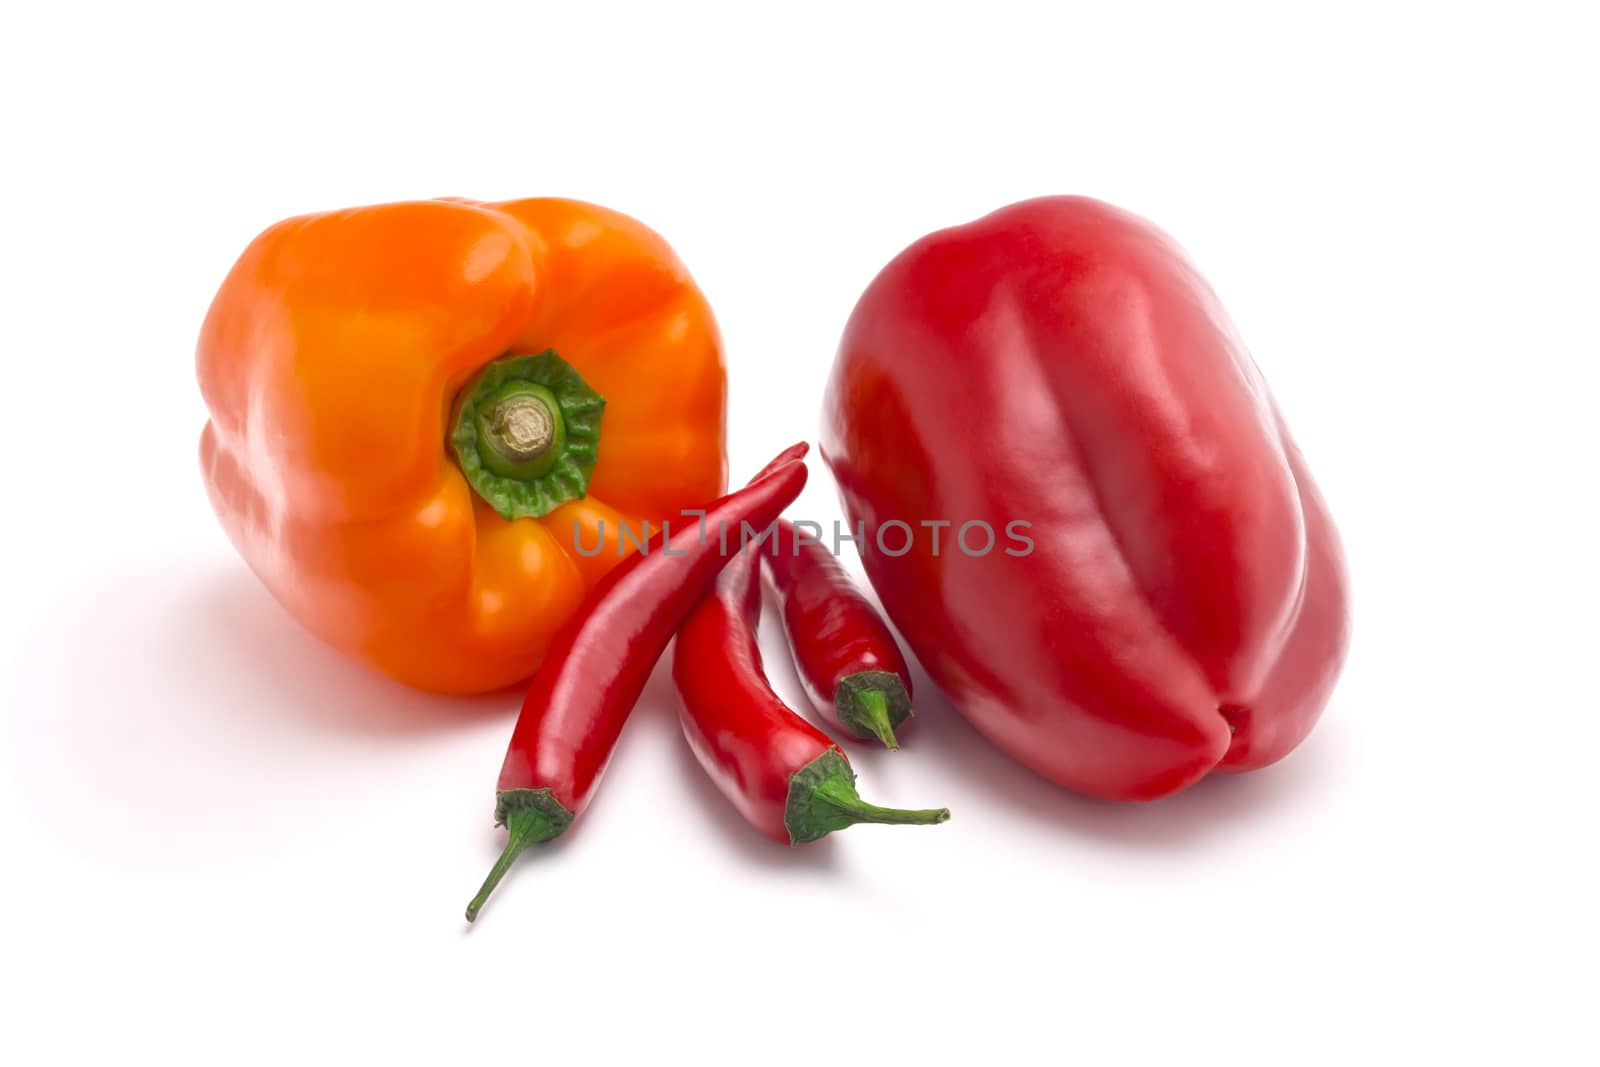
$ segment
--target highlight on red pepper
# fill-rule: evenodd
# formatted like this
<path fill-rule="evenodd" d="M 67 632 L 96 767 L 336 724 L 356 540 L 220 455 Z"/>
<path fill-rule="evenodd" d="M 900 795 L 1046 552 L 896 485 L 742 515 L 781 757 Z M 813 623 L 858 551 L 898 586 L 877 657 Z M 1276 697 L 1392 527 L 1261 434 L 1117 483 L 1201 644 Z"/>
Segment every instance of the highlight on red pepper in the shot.
<path fill-rule="evenodd" d="M 887 612 L 935 681 L 979 731 L 1026 766 L 1072 789 L 1109 799 L 1150 799 L 1184 788 L 1211 772 L 1249 771 L 1282 758 L 1307 735 L 1325 706 L 1345 657 L 1349 628 L 1346 569 L 1334 522 L 1256 366 L 1214 293 L 1171 238 L 1141 218 L 1090 198 L 1056 197 L 1023 202 L 916 242 L 883 269 L 864 292 L 845 328 L 826 394 L 821 447 L 852 524 L 862 523 L 864 567 Z M 891 520 L 922 536 L 897 535 L 887 548 L 878 536 Z M 940 552 L 924 524 L 952 524 Z M 998 530 L 1025 532 L 994 547 Z"/>
<path fill-rule="evenodd" d="M 800 845 L 857 823 L 929 825 L 947 821 L 949 809 L 908 810 L 883 808 L 861 801 L 854 785 L 855 775 L 847 759 L 828 737 L 787 707 L 772 689 L 764 673 L 756 634 L 761 608 L 760 570 L 757 545 L 750 545 L 728 564 L 680 630 L 674 648 L 673 675 L 681 703 L 680 719 L 684 734 L 702 767 L 725 796 L 756 829 L 778 842 Z"/>
<path fill-rule="evenodd" d="M 818 538 L 780 519 L 776 546 L 762 555 L 780 602 L 784 626 L 803 688 L 817 711 L 859 739 L 877 739 L 891 750 L 899 748 L 895 732 L 912 714 L 910 674 L 904 659 L 884 620 L 857 588 L 836 557 Z"/>
<path fill-rule="evenodd" d="M 552 642 L 544 664 L 534 676 L 509 744 L 497 785 L 495 822 L 509 831 L 504 850 L 465 912 L 470 923 L 523 849 L 561 836 L 589 804 L 624 725 L 671 637 L 730 557 L 723 552 L 745 526 L 764 531 L 799 494 L 807 478 L 804 443 L 787 448 L 742 489 L 704 506 L 702 517 L 655 531 L 642 549 L 629 555 L 598 583 L 585 603 Z"/>
<path fill-rule="evenodd" d="M 720 335 L 705 299 L 664 239 L 632 218 L 589 203 L 543 198 L 494 203 L 453 200 L 385 204 L 292 218 L 268 228 L 247 247 L 215 296 L 198 339 L 197 374 L 209 415 L 200 448 L 204 480 L 220 523 L 249 566 L 290 614 L 324 641 L 408 685 L 448 693 L 488 692 L 529 678 L 559 628 L 618 559 L 621 530 L 659 522 L 725 491 L 725 375 Z M 607 550 L 584 554 L 576 544 L 595 544 L 604 528 Z"/>

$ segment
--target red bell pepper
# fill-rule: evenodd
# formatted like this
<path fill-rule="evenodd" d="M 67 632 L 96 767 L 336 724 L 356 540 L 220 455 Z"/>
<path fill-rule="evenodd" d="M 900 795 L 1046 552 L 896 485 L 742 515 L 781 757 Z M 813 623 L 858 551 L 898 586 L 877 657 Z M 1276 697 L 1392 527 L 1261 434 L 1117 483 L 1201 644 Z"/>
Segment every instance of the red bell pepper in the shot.
<path fill-rule="evenodd" d="M 1210 772 L 1257 769 L 1284 756 L 1310 732 L 1332 690 L 1348 641 L 1347 582 L 1340 544 L 1329 513 L 1256 367 L 1215 295 L 1173 241 L 1146 220 L 1083 197 L 1029 200 L 920 240 L 885 267 L 862 296 L 844 333 L 825 402 L 822 453 L 835 474 L 851 523 L 865 523 L 864 566 L 887 611 L 931 675 L 978 730 L 1021 762 L 1076 791 L 1113 799 L 1149 799 L 1183 788 Z"/>

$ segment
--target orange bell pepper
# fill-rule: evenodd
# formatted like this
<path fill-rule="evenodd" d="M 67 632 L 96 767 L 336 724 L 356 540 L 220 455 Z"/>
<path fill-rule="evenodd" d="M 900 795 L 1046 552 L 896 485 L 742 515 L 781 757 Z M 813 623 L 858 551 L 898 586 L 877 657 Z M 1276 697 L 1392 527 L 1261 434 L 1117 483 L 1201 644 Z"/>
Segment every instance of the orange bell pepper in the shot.
<path fill-rule="evenodd" d="M 619 529 L 655 528 L 725 490 L 725 370 L 720 339 L 709 305 L 667 244 L 637 220 L 570 199 L 535 199 L 493 204 L 454 200 L 387 204 L 289 219 L 260 234 L 233 267 L 210 308 L 198 342 L 198 380 L 211 417 L 200 438 L 203 473 L 213 507 L 244 559 L 291 615 L 330 644 L 408 685 L 463 694 L 500 688 L 532 675 L 554 633 L 630 544 Z"/>

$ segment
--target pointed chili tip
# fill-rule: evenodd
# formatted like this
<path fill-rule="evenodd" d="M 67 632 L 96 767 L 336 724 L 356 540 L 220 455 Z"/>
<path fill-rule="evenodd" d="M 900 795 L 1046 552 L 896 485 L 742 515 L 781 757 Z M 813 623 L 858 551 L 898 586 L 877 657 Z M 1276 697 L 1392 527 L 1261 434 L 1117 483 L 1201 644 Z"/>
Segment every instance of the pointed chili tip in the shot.
<path fill-rule="evenodd" d="M 777 455 L 750 480 L 752 484 L 765 478 L 775 473 L 789 464 L 803 460 L 809 451 L 809 443 L 802 441 L 788 447 Z"/>

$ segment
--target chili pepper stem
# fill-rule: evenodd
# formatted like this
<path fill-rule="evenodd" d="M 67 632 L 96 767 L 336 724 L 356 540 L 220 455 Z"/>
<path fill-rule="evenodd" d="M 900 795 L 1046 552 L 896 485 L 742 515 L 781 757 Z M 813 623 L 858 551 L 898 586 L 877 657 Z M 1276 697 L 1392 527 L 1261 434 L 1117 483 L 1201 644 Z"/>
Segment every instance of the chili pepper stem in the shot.
<path fill-rule="evenodd" d="M 838 749 L 830 749 L 791 776 L 784 820 L 792 843 L 797 845 L 816 840 L 831 832 L 859 823 L 911 825 L 932 825 L 948 821 L 950 814 L 947 808 L 914 810 L 884 808 L 862 801 L 854 786 L 854 772 Z"/>
<path fill-rule="evenodd" d="M 899 746 L 890 721 L 886 697 L 881 690 L 861 690 L 854 696 L 859 714 L 858 722 L 868 730 L 890 750 L 898 750 Z"/>
<path fill-rule="evenodd" d="M 573 816 L 551 794 L 549 789 L 533 790 L 508 790 L 498 793 L 496 816 L 497 825 L 504 825 L 508 831 L 508 841 L 476 895 L 466 908 L 465 916 L 468 922 L 473 922 L 487 900 L 522 851 L 532 845 L 549 841 L 563 833 L 571 823 Z"/>
<path fill-rule="evenodd" d="M 933 825 L 948 821 L 949 809 L 896 809 L 880 807 L 861 800 L 852 786 L 837 782 L 827 782 L 817 788 L 813 795 L 814 801 L 824 804 L 854 822 L 912 825 Z"/>
<path fill-rule="evenodd" d="M 897 675 L 888 671 L 860 671 L 840 679 L 835 692 L 835 709 L 841 723 L 855 736 L 863 739 L 876 738 L 892 751 L 900 747 L 893 729 L 912 715 L 910 700 L 905 685 Z"/>

